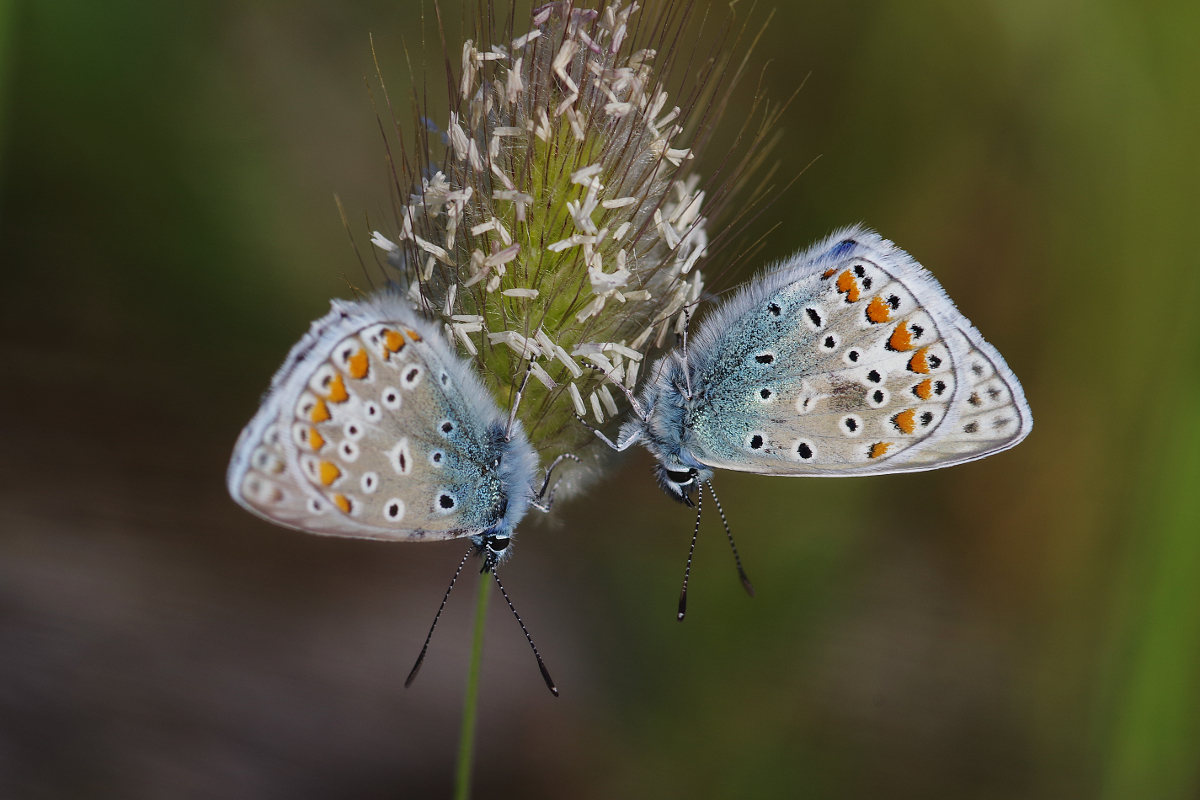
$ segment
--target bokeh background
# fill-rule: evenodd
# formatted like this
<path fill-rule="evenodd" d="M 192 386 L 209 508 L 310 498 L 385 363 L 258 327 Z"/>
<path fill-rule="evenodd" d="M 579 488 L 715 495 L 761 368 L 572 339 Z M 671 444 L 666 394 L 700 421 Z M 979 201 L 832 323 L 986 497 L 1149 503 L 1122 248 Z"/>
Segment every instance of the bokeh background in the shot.
<path fill-rule="evenodd" d="M 527 522 L 505 579 L 563 692 L 548 696 L 517 627 L 494 595 L 485 657 L 476 790 L 478 798 L 1190 798 L 1200 790 L 1200 267 L 1193 238 L 1200 225 L 1200 5 L 1193 2 L 808 0 L 780 4 L 752 59 L 780 100 L 811 74 L 782 121 L 781 176 L 822 157 L 762 216 L 763 260 L 781 256 L 843 224 L 865 220 L 923 261 L 1022 378 L 1037 422 L 1027 443 L 993 459 L 931 474 L 835 481 L 720 475 L 717 483 L 759 597 L 743 596 L 715 516 L 704 523 L 686 624 L 673 617 L 692 516 L 658 493 L 643 453 L 547 523 Z M 453 598 L 417 685 L 401 687 L 462 545 L 393 545 L 302 536 L 252 519 L 225 496 L 222 473 L 235 438 L 287 348 L 360 273 L 332 197 L 341 195 L 358 241 L 389 210 L 382 144 L 363 76 L 373 74 L 369 33 L 394 95 L 408 91 L 404 51 L 442 87 L 440 52 L 416 1 L 0 0 L 0 779 L 0 796 L 19 798 L 433 798 L 449 794 L 466 668 L 473 576 Z M 450 3 L 448 38 L 458 47 L 460 8 Z"/>

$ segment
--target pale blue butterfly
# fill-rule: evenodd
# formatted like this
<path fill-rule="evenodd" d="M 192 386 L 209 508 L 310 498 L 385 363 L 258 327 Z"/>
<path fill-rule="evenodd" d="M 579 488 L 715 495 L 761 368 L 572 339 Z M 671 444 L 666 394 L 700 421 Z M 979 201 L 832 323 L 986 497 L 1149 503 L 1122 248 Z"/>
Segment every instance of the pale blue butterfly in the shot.
<path fill-rule="evenodd" d="M 1000 355 L 955 307 L 933 276 L 894 244 L 861 227 L 846 228 L 767 271 L 710 314 L 690 341 L 656 363 L 638 397 L 630 396 L 634 418 L 623 425 L 615 450 L 640 442 L 656 457 L 655 475 L 667 494 L 690 505 L 693 488 L 699 501 L 716 468 L 786 476 L 848 476 L 929 470 L 976 460 L 1015 446 L 1029 434 L 1033 421 L 1020 384 Z M 687 584 L 686 571 L 678 618 L 684 617 Z"/>
<path fill-rule="evenodd" d="M 227 474 L 228 491 L 241 506 L 270 522 L 310 533 L 400 541 L 439 540 L 469 536 L 473 545 L 455 571 L 447 596 L 472 551 L 483 557 L 482 571 L 492 573 L 511 553 L 516 526 L 531 506 L 548 511 L 554 495 L 546 496 L 553 464 L 537 487 L 537 457 L 513 411 L 506 420 L 469 363 L 455 355 L 437 328 L 398 298 L 386 294 L 364 302 L 332 301 L 332 307 L 291 350 L 257 413 L 239 437 Z M 522 623 L 548 688 L 557 696 L 557 689 Z M 432 627 L 406 685 L 415 678 L 428 648 Z"/>

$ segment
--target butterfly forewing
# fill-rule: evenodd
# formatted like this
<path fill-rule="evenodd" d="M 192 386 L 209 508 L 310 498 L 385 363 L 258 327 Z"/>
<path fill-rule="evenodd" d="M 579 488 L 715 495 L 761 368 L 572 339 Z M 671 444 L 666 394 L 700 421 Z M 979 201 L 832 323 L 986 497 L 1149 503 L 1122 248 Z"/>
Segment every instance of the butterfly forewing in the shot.
<path fill-rule="evenodd" d="M 496 437 L 499 413 L 432 327 L 397 303 L 343 304 L 317 323 L 284 364 L 261 411 L 242 434 L 230 470 L 230 491 L 241 504 L 273 522 L 316 533 L 392 539 L 448 538 L 478 533 L 496 524 L 505 512 L 506 489 L 495 467 L 501 449 Z"/>
<path fill-rule="evenodd" d="M 750 287 L 704 325 L 692 350 L 696 383 L 705 394 L 691 419 L 691 451 L 701 462 L 716 467 L 773 474 L 853 474 L 925 470 L 974 459 L 1012 446 L 1027 434 L 1031 422 L 1020 386 L 1000 357 L 954 307 L 931 275 L 890 243 L 862 230 L 852 230 L 805 254 Z"/>

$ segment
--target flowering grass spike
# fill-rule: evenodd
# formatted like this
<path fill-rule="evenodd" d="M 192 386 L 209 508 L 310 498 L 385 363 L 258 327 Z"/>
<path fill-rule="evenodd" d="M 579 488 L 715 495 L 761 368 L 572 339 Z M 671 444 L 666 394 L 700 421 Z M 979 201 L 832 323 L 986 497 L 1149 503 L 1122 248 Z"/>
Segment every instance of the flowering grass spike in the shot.
<path fill-rule="evenodd" d="M 683 325 L 683 308 L 700 300 L 705 284 L 701 269 L 709 249 L 706 192 L 691 169 L 695 154 L 684 142 L 689 130 L 694 142 L 714 105 L 708 84 L 725 61 L 683 52 L 675 42 L 688 14 L 665 9 L 653 23 L 640 19 L 640 5 L 614 2 L 597 11 L 563 0 L 534 9 L 531 28 L 501 40 L 481 28 L 463 46 L 457 74 L 447 69 L 454 89 L 439 158 L 431 152 L 439 130 L 426 121 L 418 135 L 416 162 L 400 180 L 396 231 L 390 237 L 376 231 L 372 241 L 399 271 L 410 300 L 443 323 L 447 337 L 470 355 L 503 407 L 529 375 L 518 413 L 544 461 L 570 451 L 595 463 L 606 455 L 574 415 L 598 426 L 613 425 L 626 404 L 619 386 L 636 387 L 649 353 Z M 665 76 L 685 57 L 698 63 L 685 111 L 670 99 Z M 710 193 L 726 194 L 730 181 Z"/>

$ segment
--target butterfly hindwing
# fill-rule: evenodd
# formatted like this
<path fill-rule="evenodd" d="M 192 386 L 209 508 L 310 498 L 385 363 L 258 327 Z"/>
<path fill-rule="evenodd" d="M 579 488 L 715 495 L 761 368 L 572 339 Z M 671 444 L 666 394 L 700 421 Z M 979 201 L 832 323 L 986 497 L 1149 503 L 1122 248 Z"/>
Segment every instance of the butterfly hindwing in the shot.
<path fill-rule="evenodd" d="M 316 322 L 277 374 L 267 399 L 239 440 L 229 472 L 229 491 L 240 504 L 272 522 L 314 533 L 388 539 L 440 539 L 477 534 L 496 525 L 517 503 L 522 507 L 532 475 L 532 453 L 524 439 L 504 443 L 502 414 L 472 371 L 452 353 L 437 329 L 398 300 L 377 300 L 365 303 L 334 302 L 331 313 Z M 500 457 L 513 455 L 518 469 L 497 470 Z"/>
<path fill-rule="evenodd" d="M 1032 422 L 1020 385 L 999 355 L 958 312 L 932 276 L 893 244 L 860 228 L 843 231 L 753 283 L 709 318 L 695 337 L 688 354 L 698 398 L 684 444 L 693 457 L 708 466 L 770 474 L 847 475 L 925 470 L 976 459 L 1015 445 L 1028 433 Z"/>

